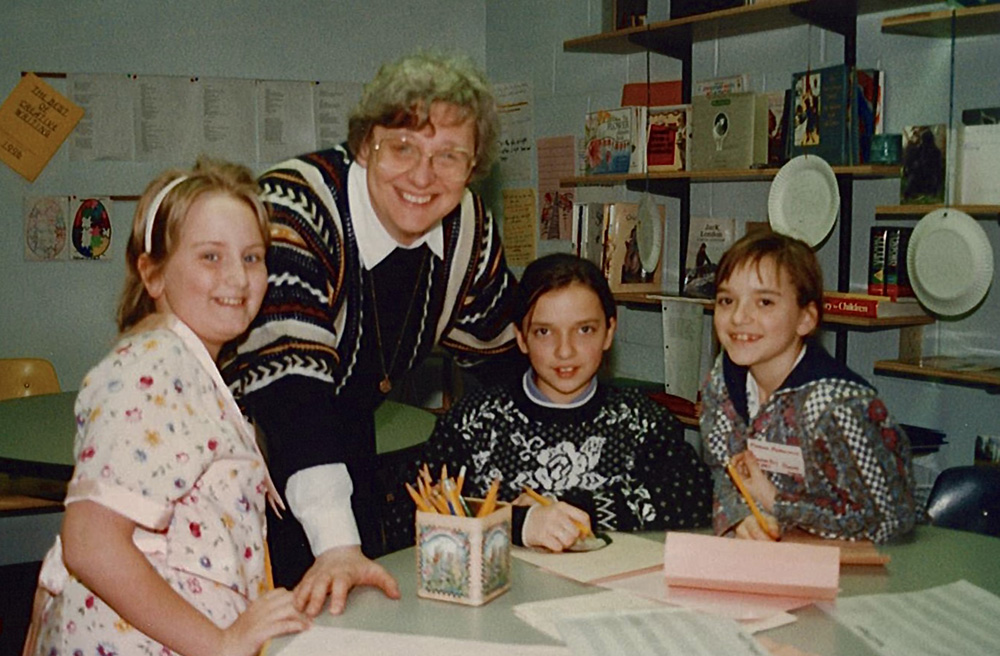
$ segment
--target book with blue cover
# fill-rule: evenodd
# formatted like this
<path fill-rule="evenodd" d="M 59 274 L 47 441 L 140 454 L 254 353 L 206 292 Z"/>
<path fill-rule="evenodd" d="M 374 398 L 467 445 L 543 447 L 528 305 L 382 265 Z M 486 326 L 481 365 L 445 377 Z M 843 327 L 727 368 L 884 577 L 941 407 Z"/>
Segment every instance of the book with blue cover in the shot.
<path fill-rule="evenodd" d="M 848 67 L 842 64 L 819 69 L 796 73 L 792 77 L 792 106 L 788 121 L 791 149 L 790 156 L 813 155 L 821 157 L 833 166 L 848 165 L 852 162 L 852 153 L 856 151 L 852 144 L 851 118 L 857 115 L 853 102 L 853 77 Z"/>

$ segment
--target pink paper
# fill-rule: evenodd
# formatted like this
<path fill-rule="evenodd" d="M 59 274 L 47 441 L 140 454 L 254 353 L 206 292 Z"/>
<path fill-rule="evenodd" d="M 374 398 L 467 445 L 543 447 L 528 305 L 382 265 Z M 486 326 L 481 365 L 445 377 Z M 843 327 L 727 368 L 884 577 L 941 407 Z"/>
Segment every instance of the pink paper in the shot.
<path fill-rule="evenodd" d="M 839 588 L 840 550 L 835 547 L 735 539 L 684 533 L 667 532 L 665 541 L 664 572 L 668 585 L 727 591 L 800 597 L 829 600 L 835 599 Z"/>

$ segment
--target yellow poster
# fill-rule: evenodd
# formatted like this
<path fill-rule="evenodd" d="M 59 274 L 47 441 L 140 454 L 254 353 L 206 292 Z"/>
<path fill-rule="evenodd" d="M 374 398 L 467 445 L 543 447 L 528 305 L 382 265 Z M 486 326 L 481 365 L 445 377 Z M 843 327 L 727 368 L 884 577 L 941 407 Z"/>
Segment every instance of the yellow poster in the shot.
<path fill-rule="evenodd" d="M 0 159 L 32 183 L 71 132 L 84 113 L 83 109 L 68 99 L 32 73 L 27 73 L 0 107 Z"/>
<path fill-rule="evenodd" d="M 503 240 L 507 263 L 511 266 L 524 267 L 536 258 L 536 206 L 534 188 L 514 188 L 502 190 L 504 219 L 503 226 Z"/>

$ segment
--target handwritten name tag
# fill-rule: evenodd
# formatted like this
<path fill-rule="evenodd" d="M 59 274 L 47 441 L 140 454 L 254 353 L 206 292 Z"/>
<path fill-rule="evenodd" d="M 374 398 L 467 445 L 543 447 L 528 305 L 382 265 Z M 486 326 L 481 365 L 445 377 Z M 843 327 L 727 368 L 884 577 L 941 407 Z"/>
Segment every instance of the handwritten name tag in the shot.
<path fill-rule="evenodd" d="M 761 468 L 765 471 L 782 474 L 804 476 L 805 472 L 804 458 L 800 447 L 772 443 L 758 439 L 747 439 L 749 451 L 757 458 Z"/>

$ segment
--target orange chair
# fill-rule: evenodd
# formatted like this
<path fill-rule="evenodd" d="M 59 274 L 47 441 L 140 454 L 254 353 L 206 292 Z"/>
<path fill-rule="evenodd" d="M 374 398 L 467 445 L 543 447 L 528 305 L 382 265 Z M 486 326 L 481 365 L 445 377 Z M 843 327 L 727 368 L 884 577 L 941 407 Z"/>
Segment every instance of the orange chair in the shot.
<path fill-rule="evenodd" d="M 57 393 L 61 391 L 57 375 L 51 363 L 45 359 L 33 358 L 12 358 L 8 359 L 0 359 L 0 400 L 22 397 Z"/>

